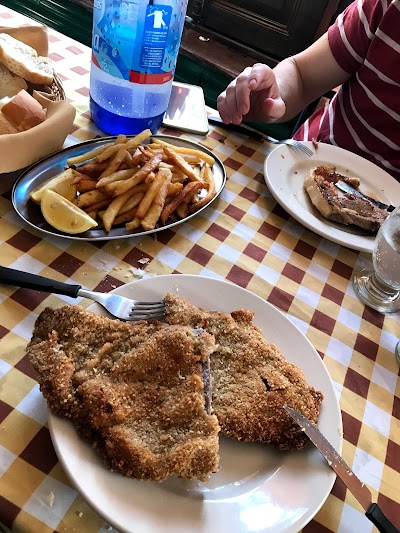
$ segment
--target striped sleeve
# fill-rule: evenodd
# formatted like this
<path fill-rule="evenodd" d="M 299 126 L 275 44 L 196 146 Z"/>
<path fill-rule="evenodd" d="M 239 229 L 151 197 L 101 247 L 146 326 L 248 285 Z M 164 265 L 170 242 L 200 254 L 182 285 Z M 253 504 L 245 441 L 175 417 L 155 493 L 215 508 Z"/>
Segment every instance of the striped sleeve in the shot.
<path fill-rule="evenodd" d="M 348 73 L 354 74 L 363 62 L 367 54 L 370 44 L 382 18 L 387 8 L 387 2 L 384 0 L 355 0 L 344 12 L 340 14 L 335 22 L 328 30 L 328 37 L 331 50 L 338 64 Z"/>

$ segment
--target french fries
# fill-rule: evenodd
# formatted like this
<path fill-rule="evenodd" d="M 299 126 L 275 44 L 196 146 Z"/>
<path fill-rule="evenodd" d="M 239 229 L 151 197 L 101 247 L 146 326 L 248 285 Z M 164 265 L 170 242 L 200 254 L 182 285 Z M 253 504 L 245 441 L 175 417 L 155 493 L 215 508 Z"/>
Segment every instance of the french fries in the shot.
<path fill-rule="evenodd" d="M 76 170 L 75 184 L 77 189 L 77 194 L 74 203 L 96 220 L 109 233 L 113 227 L 125 224 L 127 230 L 133 230 L 140 227 L 147 232 L 159 226 L 167 224 L 169 220 L 179 220 L 207 205 L 217 193 L 212 170 L 215 161 L 213 157 L 199 150 L 176 146 L 151 136 L 150 130 L 146 130 L 129 139 L 124 135 L 119 135 L 112 144 L 105 145 L 67 160 L 67 164 Z"/>
<path fill-rule="evenodd" d="M 147 231 L 154 229 L 157 222 L 161 214 L 164 207 L 168 192 L 168 187 L 171 181 L 172 174 L 169 169 L 160 169 L 154 181 L 159 180 L 161 184 L 158 190 L 153 199 L 151 204 L 141 222 L 142 227 Z M 142 203 L 141 203 L 136 214 L 136 217 L 140 218 L 139 213 L 139 208 L 141 207 Z"/>
<path fill-rule="evenodd" d="M 189 211 L 192 213 L 196 211 L 207 204 L 216 194 L 216 188 L 211 169 L 208 166 L 204 166 L 201 171 L 200 177 L 203 182 L 207 185 L 207 194 L 203 198 L 196 201 L 190 206 Z"/>
<path fill-rule="evenodd" d="M 103 220 L 104 227 L 107 232 L 109 232 L 115 219 L 120 212 L 122 207 L 132 195 L 131 191 L 129 190 L 124 193 L 114 198 L 108 206 L 103 215 L 102 222 Z"/>
<path fill-rule="evenodd" d="M 167 220 L 182 202 L 186 201 L 186 199 L 193 195 L 196 191 L 202 187 L 202 183 L 198 181 L 196 182 L 190 182 L 175 196 L 172 199 L 165 207 L 162 211 L 160 218 L 162 223 L 165 224 Z"/>

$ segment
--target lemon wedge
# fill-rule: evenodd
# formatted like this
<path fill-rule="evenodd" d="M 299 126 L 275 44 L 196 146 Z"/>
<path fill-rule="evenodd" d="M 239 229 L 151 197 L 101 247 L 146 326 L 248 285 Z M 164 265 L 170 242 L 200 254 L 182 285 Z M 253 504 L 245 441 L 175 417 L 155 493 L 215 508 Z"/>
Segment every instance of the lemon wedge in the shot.
<path fill-rule="evenodd" d="M 42 192 L 40 205 L 42 213 L 46 221 L 52 226 L 58 230 L 70 234 L 74 234 L 81 233 L 97 226 L 97 222 L 73 203 L 56 192 L 47 188 Z"/>
<path fill-rule="evenodd" d="M 72 183 L 74 179 L 75 175 L 75 170 L 69 168 L 57 176 L 51 178 L 40 185 L 33 190 L 30 194 L 30 198 L 37 203 L 40 203 L 43 194 L 45 190 L 51 190 L 59 194 L 68 200 L 72 200 L 76 197 L 77 191 L 76 185 Z"/>

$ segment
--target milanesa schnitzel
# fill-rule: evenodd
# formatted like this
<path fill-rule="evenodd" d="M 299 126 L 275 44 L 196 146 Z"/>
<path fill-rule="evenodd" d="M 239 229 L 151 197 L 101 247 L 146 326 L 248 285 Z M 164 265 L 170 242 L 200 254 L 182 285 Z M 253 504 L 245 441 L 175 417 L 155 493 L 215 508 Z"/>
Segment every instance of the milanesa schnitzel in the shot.
<path fill-rule="evenodd" d="M 204 369 L 215 346 L 214 337 L 203 331 L 193 331 L 190 327 L 175 326 L 154 322 L 124 322 L 99 316 L 75 306 L 65 306 L 57 309 L 46 308 L 38 318 L 27 351 L 31 362 L 38 375 L 41 390 L 51 409 L 55 414 L 72 420 L 81 436 L 91 443 L 102 456 L 109 468 L 129 477 L 159 481 L 171 476 L 203 480 L 218 469 L 218 422 L 215 416 L 206 411 L 207 401 L 204 380 Z"/>
<path fill-rule="evenodd" d="M 323 394 L 308 385 L 302 371 L 295 365 L 287 361 L 277 347 L 265 340 L 260 329 L 252 323 L 254 313 L 248 310 L 238 310 L 228 314 L 200 309 L 172 293 L 168 293 L 165 299 L 167 306 L 167 320 L 168 324 L 181 325 L 203 329 L 215 337 L 216 349 L 211 355 L 212 404 L 223 434 L 244 441 L 260 441 L 270 443 L 283 450 L 300 449 L 307 445 L 308 439 L 283 409 L 284 404 L 301 411 L 310 421 L 317 423 Z"/>

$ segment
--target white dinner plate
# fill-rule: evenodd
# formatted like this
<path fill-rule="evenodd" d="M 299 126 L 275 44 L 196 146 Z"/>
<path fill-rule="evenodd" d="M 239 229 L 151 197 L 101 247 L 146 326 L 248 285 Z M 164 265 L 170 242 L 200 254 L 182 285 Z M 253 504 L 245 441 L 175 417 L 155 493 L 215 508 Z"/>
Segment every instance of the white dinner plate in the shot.
<path fill-rule="evenodd" d="M 360 156 L 338 147 L 320 142 L 316 150 L 311 141 L 304 144 L 313 150 L 314 155 L 310 158 L 290 146 L 280 145 L 267 156 L 264 165 L 264 174 L 267 185 L 272 194 L 279 204 L 304 226 L 318 234 L 338 244 L 357 250 L 372 253 L 375 236 L 355 226 L 348 226 L 331 221 L 323 217 L 312 204 L 303 185 L 305 176 L 314 168 L 320 165 L 336 165 L 337 172 L 360 178 L 361 182 L 360 191 L 387 204 L 400 205 L 400 184 L 389 174 L 376 165 Z"/>
<path fill-rule="evenodd" d="M 93 449 L 79 438 L 72 423 L 49 413 L 49 427 L 57 454 L 69 478 L 89 504 L 109 523 L 122 532 L 137 533 L 279 533 L 295 533 L 308 523 L 324 503 L 333 486 L 335 474 L 314 447 L 301 452 L 280 452 L 265 444 L 243 443 L 225 438 L 220 439 L 220 471 L 212 475 L 208 483 L 173 478 L 162 483 L 138 481 L 107 471 Z M 310 384 L 323 392 L 324 398 L 318 426 L 322 432 L 340 453 L 342 444 L 342 424 L 340 410 L 331 379 L 321 358 L 308 340 L 292 322 L 273 306 L 257 296 L 233 284 L 206 277 L 176 274 L 143 279 L 120 287 L 112 292 L 142 300 L 161 300 L 169 290 L 203 308 L 227 312 L 240 308 L 248 308 L 255 312 L 255 322 L 262 330 L 267 339 L 277 344 L 288 360 L 300 366 Z M 99 314 L 106 314 L 97 303 L 89 308 Z"/>

